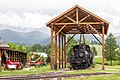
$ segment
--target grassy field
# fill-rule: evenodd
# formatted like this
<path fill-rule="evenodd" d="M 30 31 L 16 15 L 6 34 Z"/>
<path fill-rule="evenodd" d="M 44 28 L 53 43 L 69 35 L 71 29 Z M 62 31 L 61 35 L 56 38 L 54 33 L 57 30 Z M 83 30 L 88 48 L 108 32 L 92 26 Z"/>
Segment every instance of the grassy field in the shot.
<path fill-rule="evenodd" d="M 0 72 L 0 76 L 8 76 L 21 75 L 34 74 L 41 74 L 51 72 L 55 72 L 55 70 L 51 70 L 51 69 L 49 65 L 45 66 L 42 66 L 38 68 L 34 68 L 34 67 L 29 70 L 15 70 L 11 71 L 9 70 Z"/>
<path fill-rule="evenodd" d="M 7 76 L 20 75 L 34 74 L 40 74 L 52 72 L 59 72 L 62 70 L 51 70 L 49 65 L 45 66 L 44 66 L 37 68 L 33 68 L 29 70 L 18 70 L 8 71 L 10 70 L 0 72 L 0 76 Z M 115 73 L 113 72 L 118 73 L 120 73 L 120 66 L 105 66 L 105 70 L 101 70 L 101 65 L 96 65 L 96 68 L 91 68 L 87 70 L 76 70 L 64 71 L 61 73 L 66 74 L 75 74 L 88 73 L 104 72 L 110 72 Z"/>

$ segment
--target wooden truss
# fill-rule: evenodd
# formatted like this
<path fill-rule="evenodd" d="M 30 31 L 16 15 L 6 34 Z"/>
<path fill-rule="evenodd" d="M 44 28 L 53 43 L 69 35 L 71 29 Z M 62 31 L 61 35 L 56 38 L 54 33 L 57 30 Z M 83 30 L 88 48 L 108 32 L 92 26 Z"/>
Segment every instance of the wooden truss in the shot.
<path fill-rule="evenodd" d="M 104 34 L 107 34 L 109 24 L 110 23 L 96 15 L 85 9 L 77 5 L 75 5 L 75 6 L 71 8 L 55 18 L 48 22 L 46 25 L 50 27 L 51 31 L 51 38 L 50 42 L 51 46 L 50 52 L 51 64 L 50 62 L 51 68 L 52 69 L 57 69 L 66 68 L 66 44 L 77 34 L 93 34 L 93 36 L 96 38 L 94 35 L 95 34 L 98 34 L 102 39 L 102 68 L 104 71 Z M 66 40 L 66 34 L 74 34 L 67 42 Z"/>

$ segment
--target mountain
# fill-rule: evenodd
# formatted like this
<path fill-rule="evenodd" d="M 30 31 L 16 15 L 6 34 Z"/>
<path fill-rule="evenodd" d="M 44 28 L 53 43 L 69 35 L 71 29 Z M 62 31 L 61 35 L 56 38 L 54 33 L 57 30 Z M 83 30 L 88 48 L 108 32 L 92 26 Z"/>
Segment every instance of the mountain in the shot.
<path fill-rule="evenodd" d="M 3 29 L 5 30 L 0 30 L 0 36 L 1 36 L 3 41 L 8 42 L 12 42 L 17 44 L 21 42 L 26 45 L 40 44 L 44 44 L 42 45 L 47 44 L 49 43 L 49 35 L 46 34 L 42 32 L 38 31 L 33 31 L 24 33 L 15 31 L 8 29 Z"/>
<path fill-rule="evenodd" d="M 51 43 L 50 42 L 49 29 L 47 29 L 44 27 L 42 28 L 36 29 L 36 31 L 25 32 L 23 33 L 24 32 L 12 31 L 14 30 L 6 29 L 0 30 L 0 36 L 1 36 L 3 41 L 8 42 L 12 42 L 18 44 L 21 42 L 25 45 L 41 44 L 43 45 Z M 85 34 L 85 38 L 89 41 L 91 42 L 92 41 L 98 41 L 90 34 Z M 115 33 L 117 34 L 113 34 L 115 35 L 117 44 L 120 45 L 120 40 L 119 42 L 120 38 L 120 34 L 119 33 Z M 77 41 L 81 38 L 80 37 L 78 33 L 75 37 L 75 38 Z M 101 42 L 101 38 L 99 36 L 95 36 L 100 40 Z M 72 36 L 71 34 L 70 36 Z"/>
<path fill-rule="evenodd" d="M 90 42 L 93 41 L 97 41 L 99 43 L 92 35 L 93 34 L 84 34 L 85 39 Z M 77 34 L 73 37 L 78 41 L 80 40 L 80 34 Z M 101 42 L 102 40 L 99 36 L 95 35 Z M 73 36 L 71 34 L 67 36 Z M 83 37 L 82 35 L 82 39 L 83 41 Z"/>
<path fill-rule="evenodd" d="M 49 35 L 50 31 L 50 28 L 48 27 L 44 27 L 36 28 L 32 27 L 31 29 L 31 27 L 27 28 L 28 27 L 23 27 L 23 28 L 19 26 L 15 27 L 17 26 L 13 26 L 2 24 L 0 24 L 0 30 L 8 29 L 13 31 L 25 33 L 29 32 L 38 31 L 39 31 L 48 35 Z"/>

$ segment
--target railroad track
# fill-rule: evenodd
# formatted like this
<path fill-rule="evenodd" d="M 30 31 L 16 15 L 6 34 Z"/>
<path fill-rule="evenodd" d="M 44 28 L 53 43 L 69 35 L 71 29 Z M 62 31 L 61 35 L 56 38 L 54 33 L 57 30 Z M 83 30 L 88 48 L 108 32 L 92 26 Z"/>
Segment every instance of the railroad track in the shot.
<path fill-rule="evenodd" d="M 28 80 L 39 79 L 52 78 L 58 78 L 63 77 L 61 78 L 68 77 L 75 77 L 80 76 L 78 77 L 83 76 L 89 76 L 102 75 L 113 74 L 111 73 L 102 73 L 104 72 L 96 73 L 89 73 L 75 74 L 62 74 L 58 72 L 57 73 L 53 73 L 43 74 L 36 74 L 26 75 L 18 76 L 4 77 L 0 77 L 0 80 Z"/>

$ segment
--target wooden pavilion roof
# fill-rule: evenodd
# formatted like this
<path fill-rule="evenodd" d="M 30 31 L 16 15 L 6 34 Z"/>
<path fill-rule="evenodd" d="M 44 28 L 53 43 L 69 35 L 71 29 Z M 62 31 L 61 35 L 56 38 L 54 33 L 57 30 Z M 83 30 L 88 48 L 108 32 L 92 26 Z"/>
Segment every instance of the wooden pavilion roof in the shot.
<path fill-rule="evenodd" d="M 5 42 L 1 40 L 0 41 L 0 49 L 10 48 L 10 46 Z"/>
<path fill-rule="evenodd" d="M 105 34 L 107 34 L 109 26 L 109 22 L 96 15 L 91 12 L 87 10 L 82 7 L 78 6 L 80 5 L 76 5 L 74 6 L 61 14 L 54 18 L 45 24 L 50 27 L 53 26 L 59 30 L 60 28 L 62 32 L 66 34 L 99 34 L 97 33 L 101 34 L 102 32 L 102 27 L 104 24 Z"/>

